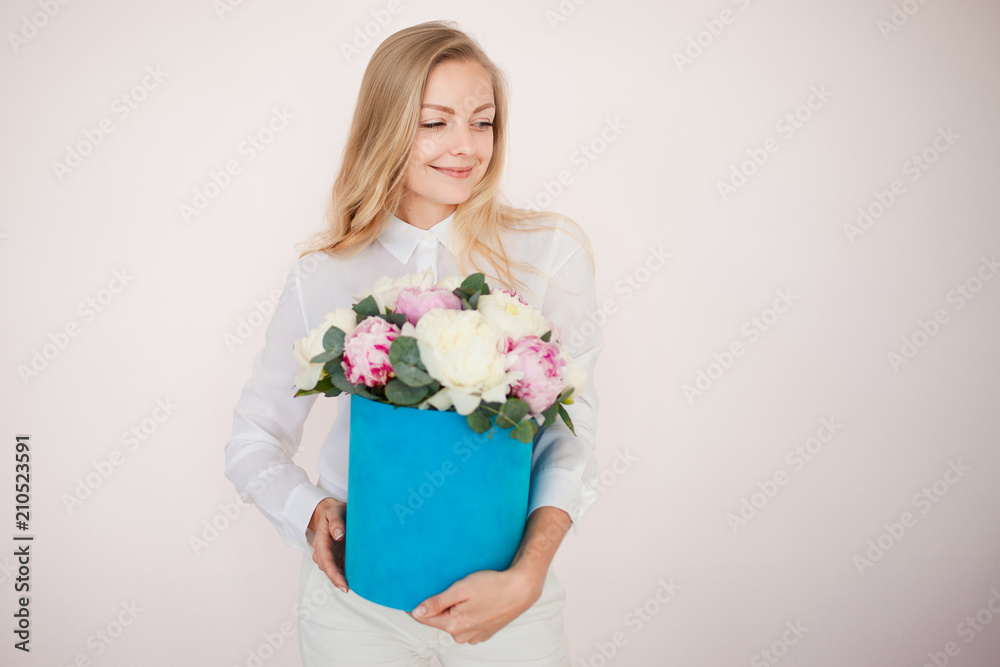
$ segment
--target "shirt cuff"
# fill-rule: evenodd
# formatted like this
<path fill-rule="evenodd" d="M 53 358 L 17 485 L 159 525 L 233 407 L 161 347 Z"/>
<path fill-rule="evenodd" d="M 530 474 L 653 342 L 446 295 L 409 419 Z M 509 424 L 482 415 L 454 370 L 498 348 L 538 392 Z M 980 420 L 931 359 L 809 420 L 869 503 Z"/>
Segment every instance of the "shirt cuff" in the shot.
<path fill-rule="evenodd" d="M 308 482 L 304 482 L 294 487 L 286 503 L 283 513 L 284 539 L 287 544 L 306 554 L 310 554 L 313 531 L 309 530 L 308 526 L 316 507 L 322 500 L 332 497 L 329 493 Z"/>
<path fill-rule="evenodd" d="M 569 471 L 559 468 L 549 468 L 538 472 L 531 482 L 529 498 L 528 515 L 536 509 L 543 506 L 552 506 L 567 511 L 572 521 L 572 528 L 575 535 L 578 531 L 576 526 L 586 511 L 596 499 L 596 493 L 593 488 L 583 483 Z"/>

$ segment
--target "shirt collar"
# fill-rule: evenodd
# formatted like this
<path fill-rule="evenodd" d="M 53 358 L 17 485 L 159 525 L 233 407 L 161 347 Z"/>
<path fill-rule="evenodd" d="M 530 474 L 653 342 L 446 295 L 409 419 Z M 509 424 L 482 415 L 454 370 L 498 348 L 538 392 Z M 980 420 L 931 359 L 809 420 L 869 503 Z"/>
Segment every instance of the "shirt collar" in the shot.
<path fill-rule="evenodd" d="M 389 213 L 385 227 L 378 238 L 379 242 L 398 260 L 403 264 L 407 264 L 421 239 L 425 231 L 414 226 Z M 454 255 L 453 248 L 449 241 L 449 233 L 455 213 L 453 213 L 427 230 L 432 235 Z"/>

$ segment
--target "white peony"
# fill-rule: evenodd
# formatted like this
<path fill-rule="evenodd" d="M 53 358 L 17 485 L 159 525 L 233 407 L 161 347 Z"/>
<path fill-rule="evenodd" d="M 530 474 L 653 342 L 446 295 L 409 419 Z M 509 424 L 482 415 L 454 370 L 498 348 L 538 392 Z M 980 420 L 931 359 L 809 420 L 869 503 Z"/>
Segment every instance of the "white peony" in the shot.
<path fill-rule="evenodd" d="M 477 311 L 504 336 L 508 337 L 515 341 L 527 335 L 541 336 L 551 328 L 549 324 L 541 312 L 532 306 L 522 303 L 518 297 L 499 291 L 494 293 L 481 295 L 478 300 Z"/>
<path fill-rule="evenodd" d="M 319 327 L 324 335 L 331 327 L 336 327 L 342 330 L 346 335 L 350 335 L 357 326 L 357 314 L 353 309 L 349 308 L 341 307 L 330 313 L 326 317 Z"/>
<path fill-rule="evenodd" d="M 504 403 L 511 383 L 520 377 L 518 372 L 506 372 L 505 341 L 500 333 L 475 310 L 458 310 L 441 309 L 428 311 L 418 322 L 414 328 L 421 359 L 429 374 L 442 385 L 442 389 L 425 401 L 440 411 L 454 406 L 458 414 L 467 415 L 479 407 L 480 401 Z"/>
<path fill-rule="evenodd" d="M 419 273 L 409 274 L 391 280 L 388 276 L 381 276 L 374 284 L 371 289 L 358 296 L 353 297 L 357 304 L 371 294 L 375 300 L 380 313 L 385 313 L 386 307 L 394 311 L 396 299 L 400 290 L 406 287 L 419 287 L 424 290 L 434 286 L 434 278 L 430 267 Z"/>
<path fill-rule="evenodd" d="M 444 277 L 437 282 L 436 286 L 451 291 L 461 286 L 464 280 L 463 276 L 455 275 Z"/>
<path fill-rule="evenodd" d="M 322 375 L 323 364 L 316 364 L 309 362 L 313 357 L 324 352 L 323 339 L 326 329 L 318 327 L 311 331 L 309 335 L 296 341 L 293 347 L 294 356 L 300 367 L 295 378 L 295 385 L 301 389 L 308 390 L 314 389 Z"/>
<path fill-rule="evenodd" d="M 314 364 L 310 360 L 314 357 L 324 352 L 323 339 L 327 331 L 332 327 L 336 326 L 349 335 L 357 327 L 357 314 L 351 309 L 342 307 L 328 314 L 322 323 L 311 331 L 309 335 L 296 341 L 293 346 L 293 353 L 300 366 L 295 379 L 295 385 L 304 390 L 310 390 L 314 388 L 322 376 L 323 364 Z"/>

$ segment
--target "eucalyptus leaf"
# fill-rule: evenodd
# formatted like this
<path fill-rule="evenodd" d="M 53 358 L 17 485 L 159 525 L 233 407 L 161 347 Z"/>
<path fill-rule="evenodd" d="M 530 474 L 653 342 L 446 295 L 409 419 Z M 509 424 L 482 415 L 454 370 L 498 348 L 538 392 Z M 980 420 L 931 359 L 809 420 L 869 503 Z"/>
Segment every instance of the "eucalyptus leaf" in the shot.
<path fill-rule="evenodd" d="M 470 428 L 477 433 L 483 433 L 490 429 L 492 425 L 492 421 L 488 415 L 478 409 L 467 415 L 467 421 Z"/>
<path fill-rule="evenodd" d="M 338 359 L 341 355 L 341 351 L 335 350 L 328 350 L 314 357 L 309 361 L 312 363 L 322 363 L 324 364 L 332 360 Z"/>
<path fill-rule="evenodd" d="M 552 424 L 558 415 L 559 405 L 558 401 L 556 401 L 548 408 L 542 412 L 544 419 L 544 425 L 547 426 Z"/>
<path fill-rule="evenodd" d="M 339 363 L 330 374 L 330 380 L 333 386 L 348 394 L 355 394 L 355 386 L 347 380 L 343 367 Z"/>
<path fill-rule="evenodd" d="M 342 354 L 344 350 L 344 343 L 346 336 L 344 331 L 337 327 L 330 327 L 324 335 L 323 340 L 324 349 L 331 351 L 336 351 L 336 355 Z"/>
<path fill-rule="evenodd" d="M 497 423 L 502 428 L 506 428 L 517 425 L 530 410 L 530 407 L 527 402 L 517 398 L 511 397 L 503 404 L 497 417 Z"/>
<path fill-rule="evenodd" d="M 388 313 L 384 314 L 380 314 L 379 317 L 399 327 L 401 327 L 407 320 L 407 316 L 403 313 Z"/>
<path fill-rule="evenodd" d="M 413 387 L 423 387 L 431 383 L 432 379 L 426 371 L 410 364 L 400 361 L 393 364 L 393 370 L 397 378 L 406 384 Z"/>
<path fill-rule="evenodd" d="M 575 435 L 574 427 L 571 419 L 568 413 L 565 409 L 562 404 L 558 404 L 559 406 L 559 414 L 562 418 L 570 430 Z"/>
<path fill-rule="evenodd" d="M 393 378 L 386 384 L 385 388 L 386 398 L 394 404 L 407 406 L 416 404 L 422 400 L 429 394 L 426 386 L 414 387 L 407 385 L 398 378 Z"/>
<path fill-rule="evenodd" d="M 460 287 L 475 292 L 479 292 L 485 284 L 485 278 L 484 273 L 480 272 L 469 275 L 462 283 Z"/>
<path fill-rule="evenodd" d="M 371 316 L 376 316 L 380 315 L 377 304 L 373 296 L 369 295 L 360 302 L 352 306 L 352 308 L 357 314 L 357 318 L 359 323 L 365 318 Z"/>
<path fill-rule="evenodd" d="M 376 400 L 380 398 L 377 394 L 372 392 L 369 388 L 362 384 L 358 384 L 354 385 L 350 385 L 353 387 L 353 393 L 364 398 L 372 400 Z"/>
<path fill-rule="evenodd" d="M 407 336 L 397 336 L 393 341 L 390 347 L 389 354 L 390 363 L 395 367 L 395 364 L 399 362 L 419 367 L 420 363 L 419 351 L 416 338 Z"/>
<path fill-rule="evenodd" d="M 511 437 L 512 437 L 524 443 L 531 443 L 539 428 L 533 419 L 525 419 L 520 421 L 511 432 Z"/>
<path fill-rule="evenodd" d="M 472 310 L 476 309 L 469 303 L 469 293 L 461 288 L 455 288 L 452 293 L 460 299 L 462 307 L 461 310 Z"/>

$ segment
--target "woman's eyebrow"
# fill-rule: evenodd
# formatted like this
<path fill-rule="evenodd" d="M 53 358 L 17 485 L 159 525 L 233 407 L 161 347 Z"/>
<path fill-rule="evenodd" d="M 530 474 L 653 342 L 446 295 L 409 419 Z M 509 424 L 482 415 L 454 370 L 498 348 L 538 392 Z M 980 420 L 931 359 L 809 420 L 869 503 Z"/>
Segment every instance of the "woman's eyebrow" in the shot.
<path fill-rule="evenodd" d="M 439 110 L 452 115 L 455 115 L 455 110 L 449 107 L 435 104 L 422 104 L 420 109 L 426 108 L 430 108 Z M 489 108 L 493 108 L 496 106 L 492 103 L 486 103 L 473 110 L 472 114 L 478 113 L 483 110 Z"/>

